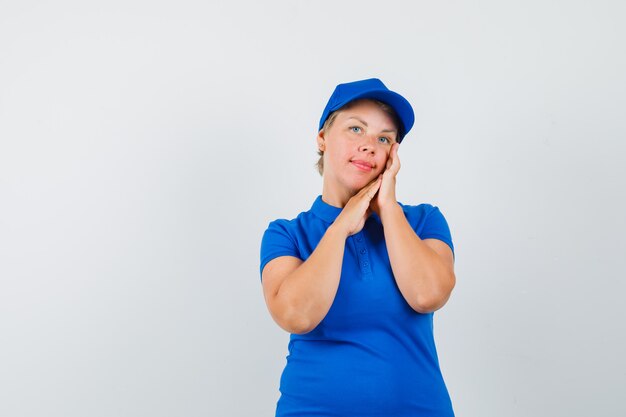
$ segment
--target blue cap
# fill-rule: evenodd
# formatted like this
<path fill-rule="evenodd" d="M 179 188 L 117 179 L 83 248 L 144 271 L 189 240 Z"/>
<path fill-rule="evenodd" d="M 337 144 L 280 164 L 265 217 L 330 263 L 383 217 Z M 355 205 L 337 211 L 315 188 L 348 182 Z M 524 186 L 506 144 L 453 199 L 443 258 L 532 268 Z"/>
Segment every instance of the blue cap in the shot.
<path fill-rule="evenodd" d="M 367 98 L 376 99 L 387 104 L 392 107 L 398 116 L 402 125 L 398 140 L 400 142 L 413 126 L 415 117 L 412 107 L 406 99 L 397 93 L 390 90 L 377 78 L 372 78 L 361 80 L 337 85 L 326 106 L 321 117 L 318 130 L 321 130 L 326 120 L 332 112 L 337 110 L 353 100 Z"/>

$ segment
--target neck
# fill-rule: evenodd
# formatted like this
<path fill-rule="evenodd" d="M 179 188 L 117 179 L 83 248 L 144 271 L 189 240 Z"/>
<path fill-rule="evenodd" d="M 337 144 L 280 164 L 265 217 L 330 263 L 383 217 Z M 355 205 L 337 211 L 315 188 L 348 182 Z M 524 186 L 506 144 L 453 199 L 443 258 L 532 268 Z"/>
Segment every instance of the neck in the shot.
<path fill-rule="evenodd" d="M 359 190 L 350 190 L 342 188 L 335 186 L 330 186 L 326 176 L 324 179 L 322 195 L 322 200 L 326 203 L 334 207 L 343 208 L 347 203 L 353 195 L 354 196 Z"/>

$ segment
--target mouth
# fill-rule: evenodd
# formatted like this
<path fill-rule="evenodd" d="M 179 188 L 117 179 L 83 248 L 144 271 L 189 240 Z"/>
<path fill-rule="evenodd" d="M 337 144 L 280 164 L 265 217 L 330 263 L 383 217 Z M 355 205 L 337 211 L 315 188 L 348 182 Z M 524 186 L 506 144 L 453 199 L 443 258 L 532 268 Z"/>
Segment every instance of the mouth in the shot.
<path fill-rule="evenodd" d="M 351 163 L 360 170 L 364 172 L 368 172 L 372 171 L 373 167 L 370 163 L 364 161 L 356 160 L 352 160 Z"/>

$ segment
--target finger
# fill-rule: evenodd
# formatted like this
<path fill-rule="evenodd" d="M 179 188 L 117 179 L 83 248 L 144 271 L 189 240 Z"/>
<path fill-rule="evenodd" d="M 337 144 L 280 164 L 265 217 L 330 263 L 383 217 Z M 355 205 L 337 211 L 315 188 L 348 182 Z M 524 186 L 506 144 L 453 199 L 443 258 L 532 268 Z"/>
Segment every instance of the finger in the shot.
<path fill-rule="evenodd" d="M 398 154 L 399 146 L 399 144 L 394 144 L 394 146 L 391 152 L 392 156 L 390 159 L 392 162 L 390 169 L 394 174 L 398 172 L 400 168 L 400 162 Z"/>
<path fill-rule="evenodd" d="M 380 175 L 375 179 L 373 180 L 368 184 L 361 189 L 357 194 L 358 195 L 362 195 L 367 193 L 369 189 L 375 186 L 380 179 L 381 177 L 381 175 Z"/>
<path fill-rule="evenodd" d="M 370 200 L 375 196 L 378 191 L 379 188 L 382 181 L 382 176 L 380 176 L 368 187 L 368 190 L 366 194 Z"/>
<path fill-rule="evenodd" d="M 388 170 L 393 166 L 395 161 L 397 158 L 397 154 L 398 144 L 394 143 L 391 148 L 388 157 L 386 165 L 386 169 Z"/>
<path fill-rule="evenodd" d="M 366 192 L 367 199 L 367 203 L 369 206 L 369 204 L 375 196 L 378 191 L 378 188 L 374 189 L 370 189 L 367 194 Z"/>
<path fill-rule="evenodd" d="M 380 184 L 380 181 L 382 177 L 380 174 L 377 178 L 361 189 L 357 194 L 357 196 L 371 200 L 377 191 Z"/>

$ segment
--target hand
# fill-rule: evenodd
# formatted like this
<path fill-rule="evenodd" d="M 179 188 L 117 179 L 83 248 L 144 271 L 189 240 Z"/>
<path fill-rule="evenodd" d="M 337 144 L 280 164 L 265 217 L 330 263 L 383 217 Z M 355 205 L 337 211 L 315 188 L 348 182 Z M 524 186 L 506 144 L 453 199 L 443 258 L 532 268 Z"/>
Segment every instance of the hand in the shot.
<path fill-rule="evenodd" d="M 376 198 L 372 199 L 370 205 L 370 209 L 376 213 L 380 218 L 381 214 L 381 211 L 388 207 L 397 203 L 395 191 L 396 187 L 396 176 L 400 168 L 400 161 L 398 155 L 399 143 L 394 143 L 391 148 L 389 156 L 387 160 L 386 167 L 382 174 L 382 182 Z"/>
<path fill-rule="evenodd" d="M 363 229 L 366 220 L 371 213 L 370 207 L 370 203 L 378 191 L 382 180 L 382 176 L 380 176 L 364 187 L 348 201 L 332 225 L 342 228 L 345 232 L 347 237 L 357 233 Z"/>

